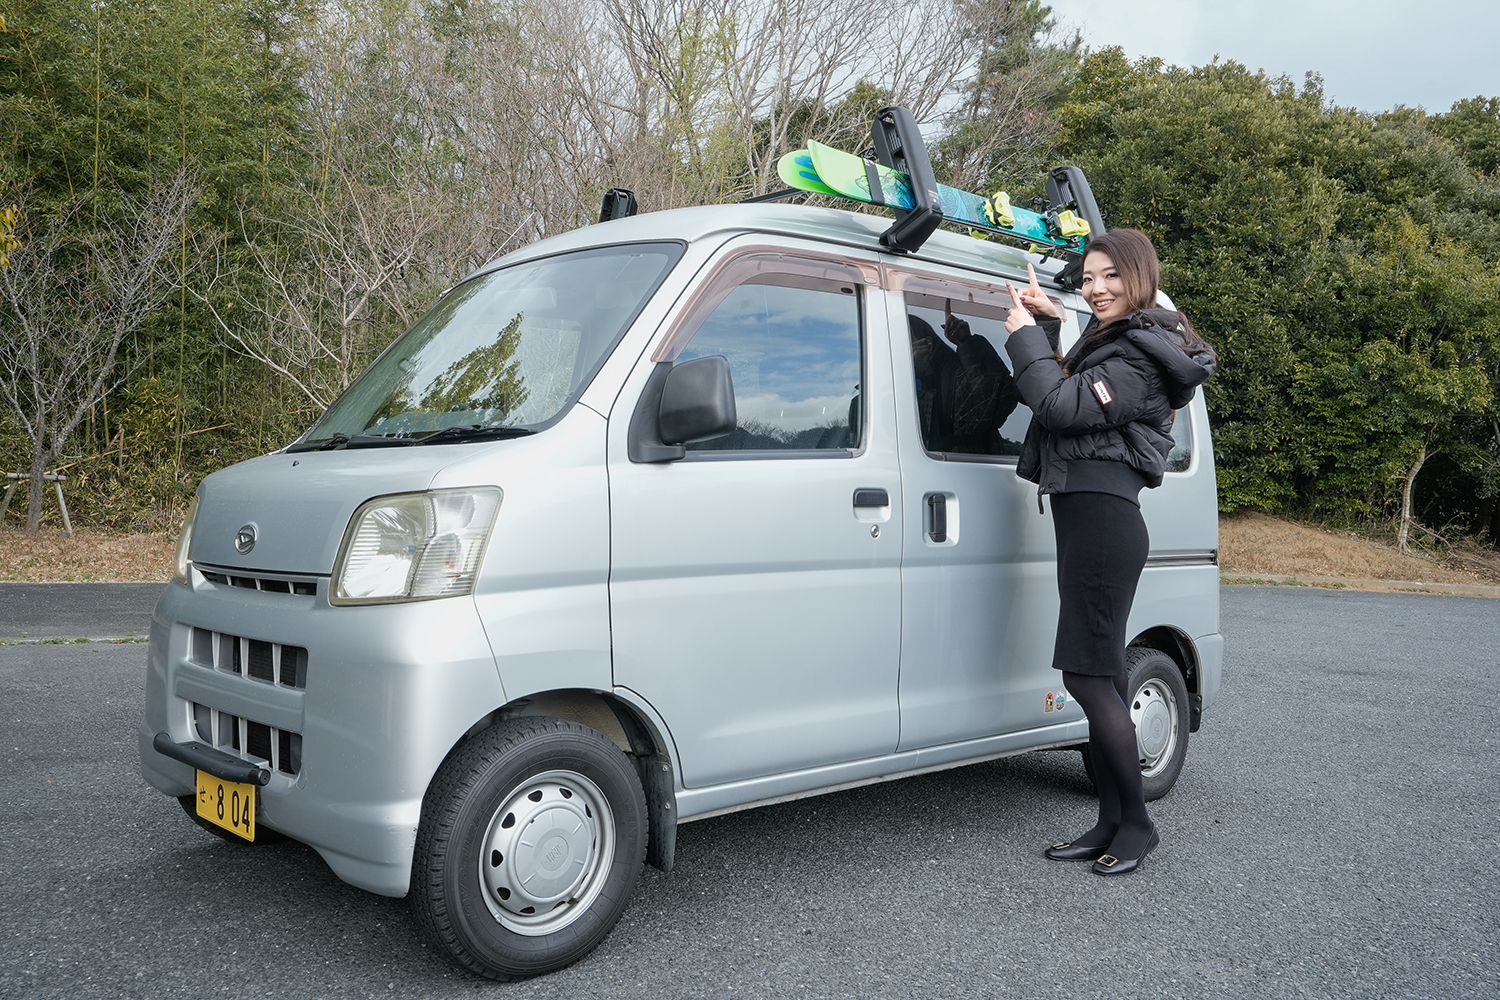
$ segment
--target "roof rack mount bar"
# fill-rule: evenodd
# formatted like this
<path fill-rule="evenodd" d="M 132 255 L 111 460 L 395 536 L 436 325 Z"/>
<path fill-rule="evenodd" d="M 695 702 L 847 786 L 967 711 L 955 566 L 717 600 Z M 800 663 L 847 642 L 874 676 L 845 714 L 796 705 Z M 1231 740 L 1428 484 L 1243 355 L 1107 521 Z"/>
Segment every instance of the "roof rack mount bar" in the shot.
<path fill-rule="evenodd" d="M 909 211 L 897 211 L 896 221 L 880 238 L 881 244 L 898 253 L 916 252 L 943 220 L 935 177 L 926 148 L 915 119 L 906 108 L 892 106 L 879 109 L 872 125 L 872 138 L 877 162 L 905 173 L 910 179 L 915 207 Z"/>
<path fill-rule="evenodd" d="M 1088 224 L 1090 237 L 1102 236 L 1107 230 L 1090 186 L 1081 169 L 1072 165 L 1058 165 L 1050 171 L 1046 181 L 1047 200 L 1053 210 L 1069 210 L 1074 212 Z M 1082 254 L 1068 261 L 1057 277 L 1064 287 L 1076 289 L 1081 286 Z"/>
<path fill-rule="evenodd" d="M 616 187 L 605 192 L 599 218 L 600 223 L 626 218 L 638 213 L 638 202 L 633 192 L 627 189 Z"/>
<path fill-rule="evenodd" d="M 761 195 L 749 197 L 741 200 L 739 204 L 745 204 L 775 202 L 798 196 L 806 195 L 808 192 L 794 188 L 788 188 Z"/>

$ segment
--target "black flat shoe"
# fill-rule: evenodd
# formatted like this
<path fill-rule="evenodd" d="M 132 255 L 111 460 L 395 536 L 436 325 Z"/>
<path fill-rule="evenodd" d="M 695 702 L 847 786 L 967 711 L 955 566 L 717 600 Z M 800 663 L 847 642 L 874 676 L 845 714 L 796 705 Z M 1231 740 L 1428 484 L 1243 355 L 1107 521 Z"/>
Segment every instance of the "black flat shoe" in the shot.
<path fill-rule="evenodd" d="M 1044 851 L 1045 856 L 1055 861 L 1095 861 L 1105 854 L 1109 848 L 1108 844 L 1089 846 L 1076 845 L 1069 842 L 1065 842 L 1052 845 Z"/>
<path fill-rule="evenodd" d="M 1123 875 L 1132 873 L 1138 868 L 1143 860 L 1159 843 L 1159 835 L 1153 824 L 1151 835 L 1140 855 L 1131 859 L 1122 859 L 1106 853 L 1099 857 L 1092 866 L 1092 871 L 1096 874 L 1104 876 Z"/>

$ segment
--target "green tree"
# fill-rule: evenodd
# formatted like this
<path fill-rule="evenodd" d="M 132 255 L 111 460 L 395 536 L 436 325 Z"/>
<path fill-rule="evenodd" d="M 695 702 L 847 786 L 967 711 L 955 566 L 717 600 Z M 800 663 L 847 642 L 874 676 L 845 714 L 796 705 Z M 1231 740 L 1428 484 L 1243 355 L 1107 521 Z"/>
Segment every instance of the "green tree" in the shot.
<path fill-rule="evenodd" d="M 1413 511 L 1413 488 L 1425 462 L 1443 450 L 1466 458 L 1465 432 L 1493 406 L 1496 386 L 1491 359 L 1500 337 L 1500 275 L 1464 245 L 1400 216 L 1363 240 L 1345 240 L 1337 247 L 1325 295 L 1307 304 L 1305 316 L 1320 332 L 1300 357 L 1292 394 L 1306 420 L 1302 437 L 1302 467 L 1311 474 L 1315 490 L 1352 513 L 1373 514 L 1399 495 L 1400 543 L 1404 549 Z"/>
<path fill-rule="evenodd" d="M 1118 49 L 1106 49 L 1085 58 L 1071 101 L 1061 109 L 1063 150 L 1085 169 L 1110 227 L 1139 227 L 1155 240 L 1163 260 L 1165 286 L 1218 348 L 1224 368 L 1207 390 L 1215 426 L 1222 506 L 1277 507 L 1295 498 L 1297 413 L 1289 392 L 1296 365 L 1298 333 L 1288 306 L 1309 294 L 1334 234 L 1341 188 L 1320 169 L 1319 150 L 1339 145 L 1338 132 L 1360 127 L 1346 115 L 1326 120 L 1320 92 L 1312 84 L 1300 93 L 1288 82 L 1269 80 L 1232 62 L 1186 70 L 1146 59 L 1131 65 Z"/>
<path fill-rule="evenodd" d="M 1431 125 L 1434 132 L 1451 142 L 1462 156 L 1481 174 L 1495 174 L 1500 168 L 1500 97 L 1476 97 L 1455 102 L 1448 113 L 1431 117 Z"/>
<path fill-rule="evenodd" d="M 120 347 L 117 361 L 132 373 L 92 409 L 80 428 L 85 480 L 119 496 L 127 487 L 104 486 L 127 479 L 130 489 L 149 497 L 150 516 L 168 520 L 192 486 L 194 462 L 226 443 L 235 451 L 231 436 L 196 437 L 201 427 L 244 422 L 244 388 L 261 389 L 267 380 L 223 352 L 201 304 L 188 292 L 193 233 L 219 233 L 231 255 L 241 238 L 236 222 L 243 204 L 274 200 L 297 181 L 303 128 L 298 64 L 287 48 L 312 7 L 308 0 L 274 3 L 264 0 L 165 0 L 145 6 L 75 0 L 20 0 L 9 9 L 0 42 L 0 182 L 29 205 L 32 222 L 41 228 L 79 202 L 87 203 L 87 218 L 72 213 L 74 227 L 119 225 L 127 198 L 140 199 L 185 169 L 199 179 L 203 193 L 179 226 L 175 253 L 178 293 L 141 321 Z M 149 445 L 149 450 L 126 452 L 131 439 Z"/>
<path fill-rule="evenodd" d="M 1417 474 L 1433 452 L 1476 463 L 1498 381 L 1491 361 L 1497 341 L 1494 223 L 1482 179 L 1421 113 L 1402 108 L 1374 117 L 1327 104 L 1316 76 L 1299 87 L 1228 61 L 1185 70 L 1152 60 L 1127 61 L 1119 49 L 1089 54 L 1062 113 L 1061 146 L 1086 169 L 1110 226 L 1136 226 L 1151 235 L 1162 254 L 1165 286 L 1220 352 L 1224 367 L 1207 389 L 1219 465 L 1220 505 L 1313 510 L 1340 517 L 1368 518 L 1399 510 L 1410 520 Z"/>

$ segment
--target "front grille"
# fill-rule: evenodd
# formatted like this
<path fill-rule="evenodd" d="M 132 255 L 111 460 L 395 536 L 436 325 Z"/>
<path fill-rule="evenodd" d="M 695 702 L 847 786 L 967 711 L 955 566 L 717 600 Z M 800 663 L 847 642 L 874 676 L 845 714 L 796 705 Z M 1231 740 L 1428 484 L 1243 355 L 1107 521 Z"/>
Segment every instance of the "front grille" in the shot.
<path fill-rule="evenodd" d="M 217 586 L 256 590 L 267 592 L 308 596 L 315 596 L 317 591 L 317 579 L 299 578 L 221 571 L 199 566 L 199 571 L 205 580 Z"/>
<path fill-rule="evenodd" d="M 192 708 L 195 729 L 200 740 L 223 751 L 231 752 L 245 759 L 263 762 L 276 771 L 290 775 L 298 775 L 301 766 L 302 735 L 270 726 L 214 709 L 210 706 L 193 703 Z"/>
<path fill-rule="evenodd" d="M 289 688 L 304 689 L 306 685 L 308 654 L 306 648 L 231 635 L 194 626 L 192 630 L 190 659 L 198 665 Z"/>

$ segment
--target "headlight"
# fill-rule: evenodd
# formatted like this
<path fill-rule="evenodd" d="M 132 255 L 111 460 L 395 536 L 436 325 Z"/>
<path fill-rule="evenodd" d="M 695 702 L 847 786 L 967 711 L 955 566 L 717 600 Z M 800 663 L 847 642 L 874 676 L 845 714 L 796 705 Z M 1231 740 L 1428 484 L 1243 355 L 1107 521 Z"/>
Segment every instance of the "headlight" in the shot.
<path fill-rule="evenodd" d="M 199 500 L 196 494 L 188 509 L 185 520 L 177 542 L 174 581 L 185 586 L 190 586 L 188 555 L 192 537 L 194 524 L 199 504 Z"/>
<path fill-rule="evenodd" d="M 501 499 L 501 490 L 490 487 L 385 496 L 370 500 L 355 511 L 343 540 L 334 568 L 330 602 L 335 605 L 386 603 L 467 595 L 472 593 L 477 572 Z"/>

